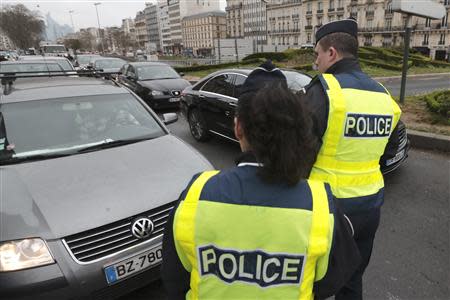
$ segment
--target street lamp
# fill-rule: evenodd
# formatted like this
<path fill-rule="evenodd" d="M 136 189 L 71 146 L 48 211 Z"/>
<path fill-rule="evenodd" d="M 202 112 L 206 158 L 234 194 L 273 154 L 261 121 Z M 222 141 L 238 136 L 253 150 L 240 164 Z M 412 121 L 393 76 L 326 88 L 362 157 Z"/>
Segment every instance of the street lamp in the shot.
<path fill-rule="evenodd" d="M 98 24 L 99 35 L 100 37 L 102 49 L 102 53 L 104 54 L 104 51 L 103 40 L 101 36 L 100 26 L 99 17 L 98 10 L 97 6 L 101 4 L 100 2 L 96 2 L 95 4 L 94 2 L 94 5 L 96 9 L 97 18 Z"/>
<path fill-rule="evenodd" d="M 69 10 L 70 17 L 71 19 L 71 23 L 73 31 L 75 32 L 75 27 L 74 26 L 72 13 L 73 15 L 74 11 L 75 10 Z"/>

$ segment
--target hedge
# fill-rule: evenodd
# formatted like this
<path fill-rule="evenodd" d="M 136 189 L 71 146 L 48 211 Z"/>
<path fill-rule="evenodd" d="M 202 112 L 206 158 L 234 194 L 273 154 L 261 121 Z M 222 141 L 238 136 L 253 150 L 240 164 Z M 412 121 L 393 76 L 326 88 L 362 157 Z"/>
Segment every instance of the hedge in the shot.
<path fill-rule="evenodd" d="M 360 58 L 359 61 L 364 64 L 367 65 L 381 68 L 389 70 L 400 71 L 402 70 L 402 66 L 401 64 L 397 65 L 385 63 L 376 62 L 372 60 L 364 59 Z M 411 62 L 408 64 L 410 68 L 411 64 L 412 66 Z"/>
<path fill-rule="evenodd" d="M 445 90 L 447 91 L 438 91 L 424 96 L 427 106 L 428 107 L 430 111 L 437 113 L 442 116 L 447 118 L 447 121 L 450 125 L 450 90 Z"/>
<path fill-rule="evenodd" d="M 254 59 L 269 59 L 273 61 L 284 61 L 289 59 L 288 55 L 287 55 L 283 52 L 260 52 L 262 53 L 257 53 L 251 54 L 243 58 L 243 61 L 246 61 Z"/>
<path fill-rule="evenodd" d="M 299 71 L 312 71 L 313 69 L 313 64 L 302 64 L 304 65 L 299 65 L 291 68 Z"/>
<path fill-rule="evenodd" d="M 199 65 L 187 67 L 174 67 L 174 69 L 178 72 L 190 72 L 207 70 L 214 69 L 232 67 L 236 66 L 236 62 L 229 62 L 231 63 L 226 63 L 211 65 Z M 246 61 L 239 64 L 240 65 L 248 65 L 262 62 L 262 60 L 258 58 L 253 58 L 255 59 L 250 59 Z"/>

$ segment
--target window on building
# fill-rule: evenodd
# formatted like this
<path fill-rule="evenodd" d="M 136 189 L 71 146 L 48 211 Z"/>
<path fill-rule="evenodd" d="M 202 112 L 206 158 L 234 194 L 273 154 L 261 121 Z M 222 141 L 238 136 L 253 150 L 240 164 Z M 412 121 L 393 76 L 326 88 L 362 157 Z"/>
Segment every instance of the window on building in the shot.
<path fill-rule="evenodd" d="M 324 19 L 321 17 L 317 17 L 317 25 L 320 26 L 322 25 L 322 21 Z"/>
<path fill-rule="evenodd" d="M 441 45 L 444 45 L 445 43 L 445 34 L 441 34 L 440 37 L 439 43 L 437 44 Z"/>
<path fill-rule="evenodd" d="M 367 28 L 372 28 L 373 26 L 373 20 L 368 20 L 367 23 Z"/>
<path fill-rule="evenodd" d="M 308 18 L 307 21 L 307 26 L 311 26 L 312 24 L 312 18 Z"/>
<path fill-rule="evenodd" d="M 447 27 L 448 23 L 448 11 L 446 15 L 442 20 L 442 24 L 441 22 L 442 27 Z"/>
<path fill-rule="evenodd" d="M 312 4 L 313 3 L 309 2 L 307 4 L 307 12 L 311 12 L 312 10 Z"/>
<path fill-rule="evenodd" d="M 308 33 L 307 36 L 307 43 L 311 43 L 311 33 Z"/>
<path fill-rule="evenodd" d="M 428 45 L 429 43 L 429 34 L 424 34 L 424 39 L 422 44 L 424 45 Z"/>
<path fill-rule="evenodd" d="M 334 6 L 334 0 L 330 0 L 329 4 L 329 8 L 332 9 L 336 8 Z"/>
<path fill-rule="evenodd" d="M 321 11 L 323 10 L 323 3 L 322 2 L 318 2 L 318 10 Z"/>
<path fill-rule="evenodd" d="M 431 19 L 430 18 L 426 18 L 425 25 L 425 27 L 431 27 Z"/>
<path fill-rule="evenodd" d="M 391 30 L 392 26 L 392 19 L 386 19 L 386 28 L 389 30 Z"/>
<path fill-rule="evenodd" d="M 338 8 L 343 8 L 343 1 L 342 0 L 338 0 Z"/>

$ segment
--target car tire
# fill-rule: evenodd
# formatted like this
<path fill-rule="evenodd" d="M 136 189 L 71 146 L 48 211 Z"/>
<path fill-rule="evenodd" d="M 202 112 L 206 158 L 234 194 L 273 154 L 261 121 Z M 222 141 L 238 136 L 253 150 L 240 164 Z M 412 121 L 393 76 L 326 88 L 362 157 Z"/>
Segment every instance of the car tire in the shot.
<path fill-rule="evenodd" d="M 188 121 L 191 134 L 194 138 L 195 139 L 200 142 L 204 142 L 210 139 L 211 138 L 211 134 L 210 134 L 203 116 L 199 110 L 194 108 L 194 109 L 189 110 L 188 115 Z"/>

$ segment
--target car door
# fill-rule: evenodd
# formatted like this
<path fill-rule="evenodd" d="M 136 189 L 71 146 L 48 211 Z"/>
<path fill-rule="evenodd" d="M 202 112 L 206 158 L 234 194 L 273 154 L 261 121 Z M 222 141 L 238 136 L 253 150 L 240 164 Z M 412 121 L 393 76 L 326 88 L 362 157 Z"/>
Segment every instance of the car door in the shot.
<path fill-rule="evenodd" d="M 126 78 L 127 86 L 134 92 L 138 94 L 139 94 L 137 83 L 137 77 L 135 69 L 132 65 L 130 65 L 126 73 Z"/>
<path fill-rule="evenodd" d="M 127 82 L 126 76 L 127 70 L 129 66 L 130 65 L 126 64 L 119 70 L 120 74 L 118 76 L 119 82 L 123 84 L 124 85 L 126 85 L 126 80 Z"/>
<path fill-rule="evenodd" d="M 199 103 L 199 107 L 207 124 L 211 131 L 213 131 L 217 134 L 226 135 L 227 137 L 234 136 L 230 130 L 230 120 L 233 109 L 230 105 L 230 102 L 236 101 L 233 97 L 234 83 L 235 74 L 229 73 L 222 73 L 210 79 L 201 89 L 199 95 L 200 99 Z"/>

